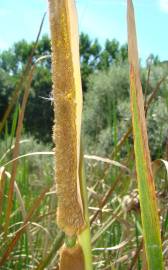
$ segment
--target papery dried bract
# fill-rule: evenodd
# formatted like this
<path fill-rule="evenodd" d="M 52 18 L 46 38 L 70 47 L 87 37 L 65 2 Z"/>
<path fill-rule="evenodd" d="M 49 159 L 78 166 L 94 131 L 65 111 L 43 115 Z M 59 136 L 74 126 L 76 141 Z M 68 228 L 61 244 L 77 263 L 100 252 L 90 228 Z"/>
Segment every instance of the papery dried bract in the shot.
<path fill-rule="evenodd" d="M 85 270 L 84 259 L 83 251 L 79 245 L 77 245 L 77 246 L 73 248 L 69 248 L 63 247 L 63 248 L 60 255 L 61 255 L 60 265 L 59 270 Z"/>

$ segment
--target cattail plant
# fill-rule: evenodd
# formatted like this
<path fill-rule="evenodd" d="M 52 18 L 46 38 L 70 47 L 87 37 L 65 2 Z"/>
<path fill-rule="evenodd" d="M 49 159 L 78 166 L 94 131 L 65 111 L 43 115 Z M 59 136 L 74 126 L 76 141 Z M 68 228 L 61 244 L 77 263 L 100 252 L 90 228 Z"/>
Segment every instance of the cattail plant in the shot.
<path fill-rule="evenodd" d="M 65 247 L 61 250 L 60 269 L 77 269 L 79 270 L 92 269 L 90 250 L 90 236 L 87 210 L 86 189 L 82 169 L 81 134 L 82 95 L 79 55 L 79 39 L 77 23 L 77 18 L 74 0 L 49 0 L 49 11 L 52 51 L 52 74 L 53 86 L 54 108 L 55 122 L 53 131 L 53 135 L 55 146 L 55 168 L 56 188 L 58 201 L 57 214 L 57 224 L 65 233 L 66 236 Z"/>

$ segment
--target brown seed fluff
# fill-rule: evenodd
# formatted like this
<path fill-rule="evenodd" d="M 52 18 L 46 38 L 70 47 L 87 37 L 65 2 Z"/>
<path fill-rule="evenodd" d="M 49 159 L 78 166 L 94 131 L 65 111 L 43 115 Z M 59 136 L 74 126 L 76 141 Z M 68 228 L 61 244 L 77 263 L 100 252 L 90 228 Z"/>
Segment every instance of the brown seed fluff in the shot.
<path fill-rule="evenodd" d="M 84 225 L 82 201 L 81 199 L 79 183 L 79 176 L 78 172 L 79 168 L 80 136 L 81 123 L 82 101 L 82 95 L 80 74 L 79 53 L 79 40 L 77 26 L 77 17 L 75 7 L 74 0 L 49 0 L 49 9 L 52 52 L 52 74 L 53 86 L 54 108 L 55 119 L 54 132 L 53 136 L 55 145 L 55 167 L 56 187 L 58 199 L 57 222 L 58 226 L 68 235 L 71 236 L 77 233 Z"/>
<path fill-rule="evenodd" d="M 60 260 L 60 265 L 59 270 L 83 270 L 85 269 L 84 258 L 83 252 L 80 246 L 78 244 L 77 246 L 73 248 L 69 248 L 63 247 L 63 248 L 60 255 L 61 259 Z"/>

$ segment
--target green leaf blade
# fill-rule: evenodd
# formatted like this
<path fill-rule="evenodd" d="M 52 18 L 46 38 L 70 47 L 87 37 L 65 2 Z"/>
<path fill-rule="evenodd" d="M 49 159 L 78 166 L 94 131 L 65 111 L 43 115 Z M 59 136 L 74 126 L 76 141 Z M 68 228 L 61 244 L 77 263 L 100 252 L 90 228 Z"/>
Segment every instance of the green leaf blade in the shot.
<path fill-rule="evenodd" d="M 142 89 L 140 79 L 139 70 L 138 55 L 136 35 L 134 14 L 132 1 L 128 0 L 128 47 L 129 51 L 130 73 L 130 84 L 131 100 L 132 122 L 133 126 L 134 146 L 136 165 L 138 184 L 139 194 L 140 196 L 141 214 L 145 246 L 148 264 L 148 268 L 152 270 L 156 269 L 160 270 L 163 269 L 163 263 L 161 242 L 160 229 L 159 219 L 158 214 L 157 205 L 154 182 L 151 164 L 150 154 L 148 144 L 148 140 L 144 107 Z"/>

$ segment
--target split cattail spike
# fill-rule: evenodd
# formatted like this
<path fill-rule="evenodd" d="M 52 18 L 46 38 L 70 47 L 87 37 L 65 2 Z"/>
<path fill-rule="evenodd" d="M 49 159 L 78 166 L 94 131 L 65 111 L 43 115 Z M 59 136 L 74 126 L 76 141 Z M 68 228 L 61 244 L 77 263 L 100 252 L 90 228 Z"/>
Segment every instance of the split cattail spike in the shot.
<path fill-rule="evenodd" d="M 55 146 L 55 167 L 56 187 L 58 199 L 57 221 L 58 225 L 68 236 L 72 236 L 78 233 L 84 226 L 83 207 L 80 190 L 79 177 L 78 173 L 79 169 L 80 143 L 81 118 L 82 108 L 82 94 L 80 74 L 79 49 L 79 38 L 77 26 L 77 18 L 74 0 L 49 0 L 49 10 L 51 34 L 52 54 L 52 73 L 53 87 L 54 109 L 55 121 L 53 135 Z"/>

